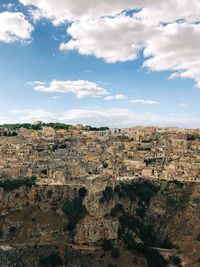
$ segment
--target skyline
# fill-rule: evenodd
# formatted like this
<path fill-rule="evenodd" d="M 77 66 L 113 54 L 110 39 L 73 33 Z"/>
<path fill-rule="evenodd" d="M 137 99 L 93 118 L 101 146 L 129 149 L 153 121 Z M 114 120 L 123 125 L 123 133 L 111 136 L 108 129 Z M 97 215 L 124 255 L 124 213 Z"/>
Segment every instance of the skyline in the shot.
<path fill-rule="evenodd" d="M 138 125 L 174 126 L 192 128 L 200 128 L 200 112 L 199 108 L 200 86 L 200 61 L 198 57 L 200 50 L 200 4 L 197 0 L 187 1 L 162 1 L 154 0 L 144 1 L 130 0 L 118 1 L 109 0 L 95 3 L 91 0 L 78 1 L 62 0 L 57 1 L 49 0 L 24 0 L 4 1 L 0 5 L 0 74 L 1 90 L 0 123 L 30 122 L 36 120 L 47 122 L 57 121 L 69 124 L 89 124 L 94 126 L 127 127 Z"/>

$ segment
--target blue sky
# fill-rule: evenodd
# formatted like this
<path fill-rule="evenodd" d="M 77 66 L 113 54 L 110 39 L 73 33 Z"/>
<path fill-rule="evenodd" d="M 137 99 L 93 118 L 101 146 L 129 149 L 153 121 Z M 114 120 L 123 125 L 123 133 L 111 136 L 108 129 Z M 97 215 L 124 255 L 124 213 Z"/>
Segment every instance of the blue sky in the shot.
<path fill-rule="evenodd" d="M 54 7 L 51 0 L 43 0 L 48 6 L 46 14 L 38 1 L 22 0 L 20 1 L 1 1 L 0 8 L 0 85 L 0 123 L 32 121 L 39 119 L 45 121 L 59 121 L 69 123 L 80 123 L 100 126 L 105 125 L 112 127 L 127 127 L 137 125 L 157 125 L 187 127 L 200 127 L 200 111 L 199 107 L 200 91 L 198 87 L 198 77 L 199 70 L 195 55 L 189 56 L 189 52 L 198 54 L 199 50 L 192 45 L 197 23 L 188 21 L 187 16 L 196 15 L 192 9 L 184 19 L 184 23 L 177 23 L 177 17 L 162 18 L 155 24 L 150 15 L 147 22 L 138 12 L 118 14 L 120 7 L 121 13 L 126 7 L 120 1 L 115 14 L 110 18 L 110 11 L 113 6 L 112 0 L 105 10 L 97 6 L 95 12 L 95 17 L 91 17 L 89 10 L 87 17 L 82 18 L 80 0 L 78 15 L 73 13 L 73 9 L 66 1 L 66 13 L 71 15 L 63 19 L 63 1 L 59 0 L 61 9 L 54 14 Z M 192 38 L 183 48 L 183 52 L 179 54 L 179 38 Z M 131 2 L 132 9 L 138 8 L 137 1 L 125 1 L 129 9 L 129 2 Z M 173 54 L 176 62 L 171 66 L 172 59 L 168 56 Z M 172 80 L 168 77 L 173 73 L 178 77 Z M 134 18 L 135 14 L 140 15 L 140 19 Z M 166 26 L 159 26 L 167 20 Z M 166 39 L 164 45 L 161 44 L 164 37 Z M 146 62 L 153 57 L 153 62 Z M 149 34 L 148 41 L 144 38 Z M 55 22 L 58 18 L 63 21 Z M 130 32 L 127 36 L 125 29 Z M 60 49 L 62 43 L 64 48 Z M 84 16 L 88 13 L 84 11 Z M 166 14 L 165 9 L 162 14 Z"/>

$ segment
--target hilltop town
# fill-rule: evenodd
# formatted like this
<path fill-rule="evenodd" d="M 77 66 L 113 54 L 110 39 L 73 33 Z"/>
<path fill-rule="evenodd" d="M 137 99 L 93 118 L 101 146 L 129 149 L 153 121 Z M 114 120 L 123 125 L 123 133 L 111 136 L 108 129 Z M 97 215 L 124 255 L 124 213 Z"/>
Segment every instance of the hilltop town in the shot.
<path fill-rule="evenodd" d="M 30 130 L 22 127 L 17 129 L 0 128 L 0 178 L 11 178 L 36 176 L 39 183 L 56 184 L 67 184 L 73 181 L 82 180 L 93 177 L 93 179 L 119 179 L 124 180 L 128 179 L 141 178 L 188 181 L 200 181 L 200 129 L 195 130 L 176 128 L 142 127 L 136 127 L 125 129 L 93 128 L 89 126 L 85 127 L 81 125 L 61 127 L 58 130 L 48 126 L 42 126 L 42 122 L 35 122 Z"/>

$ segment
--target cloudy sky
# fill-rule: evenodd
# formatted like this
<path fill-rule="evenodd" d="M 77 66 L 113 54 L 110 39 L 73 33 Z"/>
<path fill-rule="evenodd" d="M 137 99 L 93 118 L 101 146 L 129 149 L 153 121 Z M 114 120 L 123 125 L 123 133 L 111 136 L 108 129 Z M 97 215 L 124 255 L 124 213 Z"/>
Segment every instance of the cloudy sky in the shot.
<path fill-rule="evenodd" d="M 99 1 L 89 0 L 1 0 L 0 5 L 0 123 L 15 122 L 30 122 L 36 120 L 65 122 L 71 124 L 78 123 L 89 124 L 97 126 L 126 127 L 137 125 L 158 125 L 200 128 L 200 22 L 200 0 L 103 0 Z"/>

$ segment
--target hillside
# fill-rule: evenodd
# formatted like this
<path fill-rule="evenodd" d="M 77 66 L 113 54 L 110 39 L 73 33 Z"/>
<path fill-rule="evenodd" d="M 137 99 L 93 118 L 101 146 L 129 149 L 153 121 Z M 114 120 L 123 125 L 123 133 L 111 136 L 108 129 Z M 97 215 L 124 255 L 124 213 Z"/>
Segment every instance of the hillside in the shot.
<path fill-rule="evenodd" d="M 144 128 L 130 129 L 123 132 L 97 131 L 88 131 L 77 129 L 56 130 L 44 128 L 38 131 L 26 130 L 18 130 L 15 136 L 9 135 L 0 137 L 1 168 L 0 169 L 0 266 L 34 266 L 105 267 L 130 267 L 195 266 L 200 266 L 200 194 L 199 171 L 199 130 Z"/>

